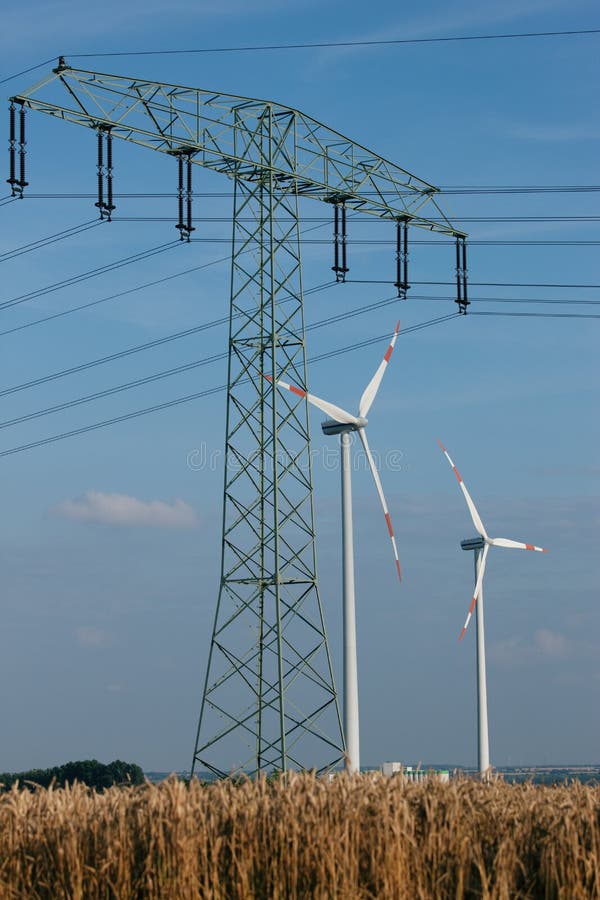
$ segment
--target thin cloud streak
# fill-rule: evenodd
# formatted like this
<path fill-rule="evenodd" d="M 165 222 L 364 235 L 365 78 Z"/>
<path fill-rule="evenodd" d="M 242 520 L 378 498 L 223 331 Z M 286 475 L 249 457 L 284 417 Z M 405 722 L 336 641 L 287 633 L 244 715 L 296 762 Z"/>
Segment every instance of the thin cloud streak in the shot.
<path fill-rule="evenodd" d="M 510 668 L 521 666 L 532 665 L 543 662 L 566 662 L 575 656 L 579 657 L 590 654 L 592 648 L 570 639 L 560 633 L 544 628 L 536 631 L 530 640 L 517 636 L 493 643 L 490 647 L 489 652 L 490 661 L 500 666 Z"/>
<path fill-rule="evenodd" d="M 109 638 L 106 632 L 102 629 L 92 626 L 80 626 L 75 629 L 75 634 L 77 642 L 81 647 L 94 647 L 99 648 L 106 647 L 109 642 Z"/>
<path fill-rule="evenodd" d="M 572 10 L 574 4 L 566 0 L 532 0 L 528 3 L 517 2 L 494 6 L 477 3 L 464 6 L 449 6 L 446 16 L 437 16 L 437 9 L 424 18 L 407 19 L 365 34 L 338 37 L 339 40 L 353 40 L 376 41 L 425 38 L 430 37 L 460 35 L 473 28 L 488 28 L 530 16 L 562 9 Z M 380 47 L 359 46 L 334 48 L 320 53 L 317 65 L 336 63 L 350 54 L 370 52 L 381 49 Z"/>
<path fill-rule="evenodd" d="M 527 123 L 502 126 L 502 132 L 504 136 L 508 136 L 514 139 L 546 143 L 561 143 L 577 141 L 600 140 L 600 129 L 588 123 L 561 124 L 543 123 L 539 124 Z"/>
<path fill-rule="evenodd" d="M 106 493 L 90 490 L 78 498 L 64 500 L 50 509 L 52 515 L 70 520 L 124 526 L 176 528 L 194 528 L 198 523 L 195 511 L 180 498 L 171 503 L 158 500 L 143 501 L 129 495 L 113 493 Z"/>

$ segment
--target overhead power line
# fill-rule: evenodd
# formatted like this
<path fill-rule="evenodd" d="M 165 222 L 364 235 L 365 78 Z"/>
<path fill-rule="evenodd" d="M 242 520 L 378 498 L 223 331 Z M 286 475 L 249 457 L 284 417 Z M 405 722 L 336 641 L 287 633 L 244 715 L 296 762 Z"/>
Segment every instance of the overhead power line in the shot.
<path fill-rule="evenodd" d="M 75 399 L 0 423 L 0 428 L 5 428 L 102 398 L 197 368 L 226 358 L 228 353 L 221 353 L 185 364 L 85 396 Z M 0 458 L 112 425 L 220 392 L 226 389 L 225 384 L 138 410 L 22 445 L 0 452 Z M 355 309 L 314 323 L 306 328 L 308 330 L 316 329 L 397 301 L 395 296 L 380 301 L 367 307 Z M 315 356 L 308 361 L 313 363 L 332 358 L 357 349 L 365 348 L 386 338 L 389 333 L 368 339 Z M 524 316 L 538 318 L 600 319 L 600 315 L 502 312 L 473 312 L 474 315 Z M 459 317 L 459 313 L 452 313 L 403 329 L 399 334 L 406 335 Z"/>
<path fill-rule="evenodd" d="M 555 318 L 578 319 L 600 319 L 600 314 L 568 313 L 529 312 L 503 311 L 482 311 L 476 310 L 471 313 L 472 315 L 487 316 L 529 317 L 542 318 Z"/>
<path fill-rule="evenodd" d="M 0 331 L 0 337 L 16 333 L 79 312 L 91 309 L 110 301 L 138 292 L 147 288 L 156 286 L 215 265 L 230 261 L 230 256 L 226 255 L 196 266 L 190 267 L 161 278 L 142 283 L 134 286 L 82 304 Z M 557 289 L 583 289 L 600 288 L 600 285 L 587 284 L 533 283 L 508 283 L 504 282 L 486 283 L 470 282 L 470 286 L 513 287 L 535 287 Z M 345 283 L 372 284 L 390 285 L 390 281 L 371 279 L 367 280 L 353 279 L 348 278 Z M 436 282 L 412 281 L 413 285 L 449 286 L 454 288 L 454 282 Z M 432 297 L 412 294 L 410 298 L 423 300 L 427 299 L 436 300 L 453 299 L 448 297 Z M 55 290 L 54 285 L 50 285 L 48 290 Z M 583 302 L 581 301 L 555 301 L 559 302 Z M 536 302 L 552 302 L 545 300 L 540 300 Z"/>
<path fill-rule="evenodd" d="M 212 395 L 226 390 L 226 385 L 220 385 L 215 387 L 170 400 L 85 426 L 24 444 L 0 452 L 0 458 L 12 455 L 82 434 L 147 415 L 151 413 L 170 408 L 198 399 Z M 364 340 L 311 358 L 309 362 L 314 363 L 370 346 L 389 337 L 388 333 Z M 459 313 L 454 313 L 447 316 L 441 317 L 414 325 L 399 332 L 403 336 L 448 321 L 459 318 Z"/>
<path fill-rule="evenodd" d="M 181 374 L 227 358 L 229 354 L 225 351 L 164 370 L 127 382 L 27 414 L 0 423 L 0 429 L 8 427 L 103 398 L 137 387 L 158 381 L 174 375 Z M 388 305 L 398 300 L 395 295 L 378 301 L 365 307 L 361 307 L 328 317 L 306 326 L 307 332 L 358 316 Z M 5 393 L 12 393 L 71 374 L 75 371 L 90 367 L 90 364 L 68 370 L 10 389 Z M 214 324 L 223 324 L 229 320 L 222 320 L 167 337 L 160 342 L 163 343 L 185 337 L 200 330 L 204 330 Z M 151 343 L 117 355 L 119 357 L 154 346 L 156 342 Z M 110 356 L 90 363 L 96 366 L 113 360 Z M 312 293 L 323 289 L 329 285 L 312 289 Z M 448 316 L 441 317 L 444 321 Z M 457 314 L 452 313 L 450 318 Z"/>
<path fill-rule="evenodd" d="M 48 246 L 62 240 L 76 236 L 100 225 L 108 220 L 96 218 L 45 237 L 36 240 L 7 251 L 0 253 L 0 263 L 16 258 L 22 255 Z"/>
<path fill-rule="evenodd" d="M 109 363 L 194 335 L 229 322 L 229 314 L 217 319 L 196 325 L 181 331 L 177 332 L 100 357 L 0 390 L 0 397 L 8 396 L 30 388 L 39 386 Z M 382 305 L 382 301 L 377 301 L 373 304 L 345 312 L 329 318 L 319 323 L 307 326 L 306 330 L 328 324 L 332 321 L 342 320 L 378 307 Z M 331 281 L 306 290 L 303 295 L 307 296 L 322 291 L 338 283 Z M 282 298 L 279 302 L 287 302 L 287 298 Z"/>
<path fill-rule="evenodd" d="M 207 397 L 226 390 L 226 385 L 221 385 L 190 394 L 94 423 L 14 447 L 0 452 L 0 458 L 17 454 L 32 449 L 133 419 L 199 399 Z M 309 362 L 313 363 L 321 361 L 372 345 L 388 337 L 389 333 L 364 340 L 311 358 Z M 453 319 L 464 318 L 457 313 L 426 321 L 400 331 L 401 336 L 421 330 Z M 600 318 L 600 316 L 576 315 L 566 315 L 567 318 Z M 555 317 L 551 314 L 530 313 L 530 317 Z M 504 315 L 500 313 L 489 313 L 489 315 Z M 481 315 L 485 313 L 475 313 Z"/>
<path fill-rule="evenodd" d="M 469 223 L 507 223 L 511 224 L 524 222 L 531 223 L 565 222 L 569 223 L 578 222 L 600 222 L 600 216 L 552 215 L 528 216 L 522 215 L 520 216 L 467 216 L 461 217 L 453 216 L 453 221 Z M 114 214 L 112 220 L 116 222 L 176 222 L 177 218 L 173 216 L 119 216 Z M 195 217 L 194 222 L 215 223 L 230 223 L 230 218 L 222 216 Z M 331 217 L 323 216 L 303 216 L 300 221 L 309 223 L 318 222 L 326 224 L 331 222 Z M 360 219 L 361 223 L 384 224 L 389 225 L 393 220 L 366 216 Z M 445 222 L 444 217 L 432 216 L 428 221 L 435 222 Z M 238 222 L 252 222 L 252 217 L 239 217 Z M 280 222 L 288 222 L 292 219 L 280 218 Z M 191 241 L 198 241 L 196 237 Z"/>
<path fill-rule="evenodd" d="M 600 289 L 600 284 L 570 284 L 564 283 L 500 282 L 478 282 L 469 280 L 469 286 L 486 287 L 506 287 L 560 289 Z M 389 284 L 389 280 L 375 279 L 356 279 L 346 278 L 345 284 Z M 420 281 L 412 280 L 411 285 L 444 286 L 454 286 L 455 282 L 439 281 Z"/>
<path fill-rule="evenodd" d="M 524 239 L 469 239 L 469 246 L 503 247 L 510 246 L 522 246 L 527 247 L 538 246 L 542 247 L 555 246 L 572 246 L 583 247 L 600 245 L 600 240 L 546 240 Z M 346 247 L 357 246 L 396 246 L 396 239 L 347 238 L 345 242 Z M 455 241 L 438 239 L 430 240 L 413 239 L 409 242 L 411 247 L 417 246 L 440 247 L 455 246 Z M 231 239 L 227 237 L 204 237 L 192 238 L 190 242 L 202 244 L 231 244 Z M 314 239 L 306 238 L 302 241 L 306 245 L 326 246 L 331 244 L 331 240 L 327 238 Z"/>
<path fill-rule="evenodd" d="M 445 185 L 438 186 L 439 193 L 456 195 L 521 194 L 569 193 L 594 193 L 600 191 L 600 185 L 588 184 L 580 185 Z M 45 199 L 53 200 L 58 199 L 95 199 L 97 195 L 92 193 L 54 192 L 50 193 L 28 192 L 24 199 L 30 200 Z M 134 199 L 177 199 L 177 192 L 120 192 L 113 195 L 115 200 Z M 194 191 L 194 198 L 215 198 L 228 199 L 233 197 L 232 191 Z M 393 193 L 384 191 L 378 192 L 365 190 L 360 192 L 366 195 L 384 195 Z M 418 191 L 408 189 L 401 191 L 402 196 L 417 195 Z"/>
<path fill-rule="evenodd" d="M 72 53 L 62 54 L 71 59 L 114 57 L 178 55 L 196 54 L 273 51 L 308 49 L 324 49 L 342 47 L 371 47 L 410 44 L 420 44 L 522 39 L 594 35 L 600 33 L 600 28 L 551 31 L 505 33 L 499 34 L 445 36 L 426 38 L 408 38 L 377 40 L 325 41 L 289 44 L 256 45 L 159 50 L 112 51 L 93 53 Z M 57 62 L 57 58 L 53 57 L 0 79 L 0 85 L 43 67 Z"/>
<path fill-rule="evenodd" d="M 447 194 L 475 195 L 482 194 L 532 194 L 555 193 L 581 193 L 596 192 L 600 190 L 600 186 L 596 185 L 522 185 L 518 186 L 498 185 L 485 186 L 471 185 L 464 185 L 462 186 L 448 186 L 440 188 L 441 192 Z"/>
<path fill-rule="evenodd" d="M 227 324 L 230 316 L 226 315 L 174 333 L 90 360 L 62 370 L 0 390 L 0 397 L 9 395 L 38 386 L 146 351 Z M 490 303 L 546 304 L 575 305 L 600 305 L 600 300 L 568 300 L 537 298 L 471 298 L 471 304 Z M 398 303 L 398 296 L 394 296 L 337 314 L 307 325 L 307 331 L 350 318 L 380 308 L 393 302 Z M 454 299 L 446 295 L 413 295 L 410 299 L 417 300 L 446 302 Z M 304 290 L 304 296 L 308 296 L 336 286 L 338 282 L 332 281 Z M 213 359 L 220 359 L 227 354 L 221 354 Z M 283 298 L 280 302 L 287 302 L 287 298 Z M 181 370 L 175 368 L 172 374 Z"/>
<path fill-rule="evenodd" d="M 0 332 L 0 337 L 10 334 L 59 318 L 69 315 L 75 312 L 86 310 L 104 303 L 138 291 L 148 287 L 152 287 L 217 264 L 230 261 L 231 256 L 227 255 L 208 262 L 191 267 L 161 278 L 146 282 L 128 289 L 111 294 L 105 297 L 58 312 L 40 318 Z M 87 280 L 100 274 L 104 274 L 104 270 L 93 270 L 83 275 L 79 280 Z M 51 285 L 36 292 L 36 298 L 45 292 L 49 293 L 58 289 L 57 285 Z M 181 243 L 179 240 L 156 248 L 156 252 L 162 252 L 162 246 L 166 249 Z M 14 301 L 25 302 L 23 297 L 30 295 L 24 295 L 11 301 L 6 301 L 9 305 L 13 305 Z M 108 272 L 114 266 L 120 269 L 122 261 L 118 261 L 114 264 L 109 264 Z M 306 230 L 309 232 L 320 229 L 323 225 L 316 225 Z M 79 276 L 73 276 L 73 279 L 68 279 L 69 284 L 74 283 Z M 248 253 L 253 252 L 251 247 L 243 252 Z M 0 311 L 2 308 L 2 303 L 0 303 Z"/>
<path fill-rule="evenodd" d="M 106 219 L 96 219 L 45 237 L 0 254 L 0 263 L 7 262 L 24 254 L 43 249 L 60 241 L 75 237 L 107 221 Z M 554 239 L 476 239 L 470 238 L 469 246 L 488 246 L 492 247 L 523 246 L 529 247 L 568 246 L 586 247 L 600 245 L 600 240 Z M 379 246 L 395 246 L 395 239 L 350 238 L 345 241 L 347 246 L 374 245 Z M 442 239 L 425 239 L 411 238 L 410 246 L 438 246 L 443 247 L 454 246 L 455 241 Z M 167 221 L 174 222 L 176 218 L 120 217 L 113 217 L 112 221 L 129 222 Z M 214 237 L 204 236 L 200 238 L 192 238 L 190 242 L 197 243 L 231 244 L 231 237 Z M 315 239 L 305 238 L 305 244 L 326 245 L 332 243 L 329 238 Z M 203 223 L 227 220 L 204 217 L 195 218 L 196 228 Z M 320 221 L 325 224 L 329 224 L 331 220 L 312 217 L 303 221 Z M 383 221 L 367 219 L 367 223 Z"/>
<path fill-rule="evenodd" d="M 186 275 L 230 260 L 230 256 L 224 256 L 205 263 L 185 269 L 167 276 L 137 285 L 132 287 L 80 305 L 45 316 L 33 321 L 22 324 L 0 332 L 0 337 L 4 336 L 82 311 L 90 309 L 113 300 L 172 280 Z"/>
<path fill-rule="evenodd" d="M 177 246 L 181 246 L 181 242 L 177 239 L 117 260 L 113 262 L 63 280 L 19 296 L 0 302 L 0 311 L 38 298 L 66 287 L 71 286 L 118 269 L 136 262 L 142 261 L 171 249 Z"/>
<path fill-rule="evenodd" d="M 34 71 L 44 66 L 52 64 L 56 62 L 56 57 L 55 57 L 42 61 L 36 64 L 11 75 L 5 77 L 0 80 L 0 84 L 6 83 L 16 78 Z"/>
<path fill-rule="evenodd" d="M 124 56 L 173 55 L 286 50 L 389 46 L 408 44 L 421 44 L 475 41 L 498 40 L 591 35 L 600 33 L 600 29 L 574 29 L 567 30 L 489 34 L 444 36 L 425 38 L 401 38 L 397 39 L 330 41 L 262 45 L 250 45 L 162 50 L 113 51 L 95 53 L 79 53 L 69 54 L 73 58 L 91 58 Z"/>

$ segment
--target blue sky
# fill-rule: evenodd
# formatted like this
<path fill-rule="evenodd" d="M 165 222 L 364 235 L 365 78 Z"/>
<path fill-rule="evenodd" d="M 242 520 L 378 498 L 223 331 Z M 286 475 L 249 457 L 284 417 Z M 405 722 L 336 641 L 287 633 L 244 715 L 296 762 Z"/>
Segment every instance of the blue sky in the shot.
<path fill-rule="evenodd" d="M 406 579 L 399 590 L 373 483 L 362 470 L 354 478 L 362 762 L 375 765 L 386 759 L 475 764 L 475 629 L 456 642 L 471 594 L 472 560 L 458 545 L 473 532 L 464 501 L 434 438 L 445 441 L 491 533 L 548 546 L 548 556 L 493 550 L 485 580 L 491 756 L 494 764 L 599 762 L 600 614 L 598 607 L 598 320 L 471 315 L 398 338 L 396 351 L 370 417 L 370 446 L 397 463 L 381 469 Z M 189 766 L 219 577 L 224 396 L 218 394 L 180 407 L 2 458 L 0 568 L 3 621 L 0 654 L 4 731 L 0 771 L 51 765 L 73 758 L 132 759 L 147 769 L 170 770 Z M 76 66 L 275 100 L 299 108 L 435 185 L 599 185 L 597 102 L 599 36 L 223 54 L 76 58 L 78 53 L 598 28 L 597 6 L 591 2 L 424 3 L 405 13 L 389 2 L 358 3 L 238 2 L 84 6 L 28 1 L 6 14 L 1 45 L 4 77 L 62 53 Z M 208 268 L 45 323 L 2 335 L 2 383 L 8 387 L 226 315 L 229 281 L 227 257 L 230 200 L 209 195 L 195 200 L 196 216 L 198 242 L 2 311 L 1 332 L 205 263 Z M 597 301 L 599 289 L 489 286 L 507 283 L 600 285 L 597 246 L 472 245 L 469 252 L 472 311 L 595 312 L 595 306 L 486 302 L 482 299 Z M 2 302 L 174 238 L 173 223 L 126 219 L 175 215 L 173 199 L 121 199 L 115 221 L 2 263 Z M 444 195 L 443 210 L 476 241 L 592 241 L 600 239 L 597 222 L 522 221 L 523 217 L 598 216 L 596 193 Z M 223 326 L 69 377 L 2 397 L 1 422 L 227 349 Z M 1 427 L 1 451 L 225 382 L 227 365 L 223 361 L 20 425 Z M 29 195 L 95 192 L 95 143 L 90 132 L 31 113 L 28 122 Z M 308 356 L 391 332 L 398 317 L 405 328 L 453 311 L 451 288 L 415 283 L 408 299 L 308 334 Z M 338 477 L 318 454 L 315 468 L 319 577 L 339 683 L 341 617 Z M 94 199 L 30 198 L 0 207 L 1 253 L 95 218 Z M 371 347 L 310 367 L 311 389 L 343 406 L 354 408 L 385 347 Z M 173 192 L 177 177 L 171 160 L 116 142 L 115 191 Z M 305 298 L 307 322 L 394 296 L 388 284 L 346 284 Z M 350 277 L 394 281 L 393 246 L 356 242 L 349 247 Z M 413 282 L 451 281 L 452 247 L 418 245 L 411 252 Z M 331 226 L 324 222 L 303 248 L 305 288 L 330 280 Z M 389 225 L 356 219 L 349 224 L 353 241 L 392 240 Z M 229 182 L 197 170 L 194 187 L 203 194 L 229 190 Z M 27 89 L 49 66 L 4 84 L 6 96 Z M 316 413 L 311 421 L 315 452 L 329 451 Z M 213 468 L 188 465 L 202 447 L 214 458 Z M 307 202 L 301 210 L 306 229 L 324 210 Z M 13 39 L 26 19 L 27 39 Z"/>

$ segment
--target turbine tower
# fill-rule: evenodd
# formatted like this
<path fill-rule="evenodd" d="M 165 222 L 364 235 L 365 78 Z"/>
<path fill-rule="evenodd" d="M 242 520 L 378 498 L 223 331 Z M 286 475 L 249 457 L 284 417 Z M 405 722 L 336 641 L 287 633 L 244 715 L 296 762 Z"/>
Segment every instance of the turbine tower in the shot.
<path fill-rule="evenodd" d="M 474 525 L 480 537 L 460 542 L 463 550 L 473 550 L 475 554 L 475 587 L 465 622 L 459 637 L 459 642 L 463 639 L 473 613 L 476 609 L 477 629 L 477 694 L 478 716 L 478 768 L 482 778 L 488 777 L 490 767 L 487 698 L 483 596 L 483 581 L 489 548 L 493 546 L 526 550 L 547 553 L 546 549 L 534 545 L 503 538 L 492 538 L 488 536 L 480 516 L 461 476 L 443 444 L 438 439 L 438 443 L 454 472 L 464 496 Z"/>
<path fill-rule="evenodd" d="M 37 84 L 10 100 L 20 111 L 20 175 L 11 174 L 13 191 L 24 190 L 24 110 L 33 109 L 92 130 L 98 141 L 98 209 L 109 219 L 119 195 L 113 194 L 113 139 L 120 139 L 173 157 L 179 168 L 179 229 L 182 240 L 191 236 L 192 169 L 197 166 L 221 173 L 234 183 L 229 350 L 220 586 L 211 638 L 192 766 L 220 775 L 300 768 L 332 769 L 346 756 L 316 571 L 314 518 L 307 403 L 289 404 L 260 374 L 287 378 L 307 390 L 299 202 L 307 197 L 329 204 L 335 214 L 335 276 L 343 281 L 346 273 L 346 209 L 389 220 L 396 233 L 396 280 L 399 296 L 407 295 L 407 231 L 410 225 L 455 238 L 458 311 L 466 313 L 466 235 L 451 224 L 437 204 L 435 187 L 303 113 L 277 103 L 195 88 L 73 68 L 60 57 L 58 66 Z M 17 141 L 14 127 L 11 132 L 11 165 L 16 161 Z"/>
<path fill-rule="evenodd" d="M 351 482 L 350 433 L 357 432 L 363 446 L 383 510 L 394 556 L 398 579 L 401 580 L 401 570 L 395 537 L 379 474 L 366 437 L 367 415 L 375 398 L 394 348 L 400 327 L 398 321 L 384 358 L 361 396 L 357 417 L 332 403 L 278 379 L 277 384 L 326 413 L 331 418 L 321 424 L 325 435 L 339 435 L 341 458 L 343 579 L 343 629 L 344 689 L 343 693 L 344 727 L 347 748 L 346 768 L 350 775 L 360 771 L 359 712 L 355 601 L 352 501 Z"/>

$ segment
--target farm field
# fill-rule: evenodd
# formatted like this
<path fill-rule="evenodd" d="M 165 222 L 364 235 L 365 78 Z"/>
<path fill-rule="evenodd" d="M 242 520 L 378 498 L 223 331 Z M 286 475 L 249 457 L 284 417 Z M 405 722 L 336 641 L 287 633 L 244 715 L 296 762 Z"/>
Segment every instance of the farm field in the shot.
<path fill-rule="evenodd" d="M 209 898 L 397 898 L 401 900 L 544 898 L 551 900 L 587 900 L 600 896 L 600 787 L 578 783 L 550 786 L 464 780 L 407 784 L 400 777 L 386 778 L 375 775 L 339 776 L 328 782 L 305 773 L 272 781 L 200 783 L 174 780 L 135 788 L 111 788 L 99 794 L 82 786 L 24 791 L 13 789 L 0 796 L 0 898 L 27 900 L 141 900 Z"/>

